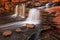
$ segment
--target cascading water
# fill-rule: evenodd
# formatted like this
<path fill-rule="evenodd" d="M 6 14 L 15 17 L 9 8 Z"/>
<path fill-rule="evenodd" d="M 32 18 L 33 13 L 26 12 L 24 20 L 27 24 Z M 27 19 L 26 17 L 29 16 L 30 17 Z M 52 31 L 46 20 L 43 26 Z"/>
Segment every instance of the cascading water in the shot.
<path fill-rule="evenodd" d="M 27 21 L 23 21 L 11 23 L 4 25 L 1 26 L 4 27 L 5 27 L 17 24 L 21 25 L 19 24 L 25 25 L 26 23 L 31 24 L 40 24 L 40 20 L 41 22 L 40 18 L 40 16 L 41 18 L 40 13 L 41 15 L 40 10 L 47 8 L 49 5 L 45 5 L 47 6 L 43 6 L 30 9 L 29 14 L 26 20 Z M 12 17 L 13 18 L 17 17 L 18 13 L 18 5 L 16 5 L 15 12 L 15 14 L 10 16 Z"/>
<path fill-rule="evenodd" d="M 16 5 L 15 10 L 14 12 L 16 13 L 10 16 L 13 18 L 14 18 L 18 16 L 18 5 Z"/>
<path fill-rule="evenodd" d="M 41 23 L 41 19 L 40 18 L 41 16 L 40 15 L 41 13 L 40 12 L 42 10 L 50 7 L 50 3 L 47 4 L 45 6 L 42 6 L 42 7 L 32 8 L 32 9 L 30 9 L 30 11 L 29 11 L 29 15 L 26 21 L 25 21 L 25 23 L 29 23 L 29 24 L 38 24 Z M 31 38 L 29 40 L 39 40 L 39 35 L 40 35 L 41 29 L 40 29 L 41 27 L 38 26 L 38 28 L 37 31 L 35 35 L 34 34 L 33 35 L 31 35 Z M 42 26 L 40 25 L 40 26 Z M 36 36 L 36 37 L 35 36 Z M 33 37 L 33 38 L 32 38 Z M 34 37 L 35 37 L 35 38 Z M 41 40 L 41 39 L 40 39 Z"/>
<path fill-rule="evenodd" d="M 23 23 L 27 24 L 25 23 L 32 24 L 40 24 L 41 19 L 40 21 L 41 15 L 40 16 L 41 13 L 40 12 L 41 10 L 47 8 L 44 6 L 40 7 L 33 8 L 29 10 L 29 14 L 25 22 Z"/>
<path fill-rule="evenodd" d="M 19 8 L 18 11 L 19 13 L 18 14 L 21 18 L 25 18 L 25 4 L 23 3 L 21 4 L 20 4 L 18 8 Z"/>
<path fill-rule="evenodd" d="M 53 3 L 48 3 L 44 6 L 38 7 L 30 9 L 29 14 L 25 22 L 23 23 L 27 24 L 25 23 L 32 24 L 39 24 L 41 20 L 40 19 L 41 16 L 39 15 L 41 14 L 40 11 L 46 8 L 49 8 L 51 6 L 49 5 Z"/>
<path fill-rule="evenodd" d="M 14 12 L 16 13 L 10 16 L 13 18 L 20 17 L 22 18 L 25 18 L 25 4 L 20 4 L 22 5 L 16 5 L 15 10 Z"/>
<path fill-rule="evenodd" d="M 30 9 L 28 17 L 24 23 L 35 24 L 39 24 L 40 22 L 40 11 L 34 8 L 33 8 L 31 9 Z"/>

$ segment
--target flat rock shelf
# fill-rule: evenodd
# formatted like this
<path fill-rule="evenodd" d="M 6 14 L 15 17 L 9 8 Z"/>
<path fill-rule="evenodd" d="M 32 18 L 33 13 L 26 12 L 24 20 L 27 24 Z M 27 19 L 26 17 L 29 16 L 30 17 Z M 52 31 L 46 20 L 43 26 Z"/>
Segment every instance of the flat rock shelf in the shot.
<path fill-rule="evenodd" d="M 20 25 L 11 25 L 11 26 L 0 28 L 0 40 L 30 40 L 28 39 L 32 36 L 31 35 L 36 33 L 37 32 L 36 28 L 31 29 L 27 28 L 24 26 L 21 27 Z M 6 32 L 9 32 L 8 30 L 11 30 L 9 31 L 11 32 L 13 33 L 7 36 L 4 36 L 3 34 L 4 30 L 5 32 L 6 30 L 8 31 Z M 16 32 L 16 29 L 19 28 L 22 30 L 24 31 L 22 32 Z M 6 33 L 8 34 L 9 34 L 9 33 Z"/>

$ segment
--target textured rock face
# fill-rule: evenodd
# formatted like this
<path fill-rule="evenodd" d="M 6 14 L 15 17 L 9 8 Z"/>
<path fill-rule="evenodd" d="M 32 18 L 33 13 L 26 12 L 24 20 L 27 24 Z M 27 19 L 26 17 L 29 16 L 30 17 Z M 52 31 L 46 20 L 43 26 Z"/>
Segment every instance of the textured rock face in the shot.
<path fill-rule="evenodd" d="M 53 7 L 49 10 L 50 12 L 54 11 L 56 13 L 54 14 L 55 13 L 50 13 L 50 14 L 46 12 L 47 13 L 42 12 L 45 14 L 42 14 L 42 18 L 43 22 L 42 20 L 43 30 L 41 32 L 41 36 L 42 40 L 60 40 L 60 24 L 59 26 L 60 22 L 59 24 L 60 20 L 59 16 L 60 18 L 59 14 L 60 16 L 59 12 L 60 14 L 60 12 L 56 10 L 59 10 L 60 8 L 56 7 L 58 8 L 54 7 Z M 47 28 L 46 29 L 46 27 L 47 27 Z"/>
<path fill-rule="evenodd" d="M 56 7 L 49 8 L 48 11 L 51 12 L 56 12 L 54 13 L 50 13 L 55 15 L 51 15 L 53 16 L 52 19 L 52 20 L 56 26 L 56 28 L 60 28 L 60 24 L 59 26 L 60 22 L 60 13 L 59 9 L 60 11 L 60 6 L 54 6 Z"/>
<path fill-rule="evenodd" d="M 14 13 L 14 7 L 15 5 L 13 4 L 17 4 L 21 2 L 26 2 L 28 0 L 0 0 L 0 12 L 1 16 L 4 15 L 2 16 L 10 15 Z M 30 3 L 31 5 L 36 6 L 40 6 L 43 2 L 47 2 L 49 0 L 37 0 L 40 2 L 36 2 L 34 3 L 35 0 L 32 0 Z M 50 0 L 56 2 L 60 0 Z M 28 4 L 28 3 L 27 2 L 27 4 Z"/>
<path fill-rule="evenodd" d="M 5 16 L 13 14 L 14 10 L 13 12 L 14 9 L 14 6 L 10 1 L 6 0 L 7 1 L 1 0 L 0 5 L 1 5 L 0 8 L 0 12 L 1 16 Z"/>
<path fill-rule="evenodd" d="M 60 31 L 59 29 L 54 29 L 56 30 L 46 30 L 40 34 L 42 35 L 42 40 L 60 40 Z M 58 30 L 59 32 L 57 32 Z"/>
<path fill-rule="evenodd" d="M 43 27 L 45 27 L 44 29 L 45 31 L 42 32 L 42 40 L 60 40 L 60 29 L 51 29 L 51 28 L 49 28 L 51 25 L 49 25 L 48 21 L 46 19 L 47 16 L 46 16 L 47 14 L 43 13 L 44 16 L 43 18 L 44 20 L 42 20 L 43 21 L 43 23 L 44 24 Z M 13 31 L 14 32 L 13 35 L 11 35 L 11 31 L 8 31 L 9 30 L 3 32 L 3 36 L 0 34 L 0 40 L 23 40 L 24 39 L 24 40 L 27 40 L 31 36 L 32 33 L 36 32 L 34 31 L 34 29 L 30 29 L 28 31 L 24 33 L 17 33 Z M 2 5 L 2 6 L 0 6 L 0 12 L 1 12 L 1 15 L 3 13 L 7 14 L 8 13 L 10 15 L 9 11 L 12 12 L 10 11 L 11 4 L 5 0 L 3 1 L 4 3 L 2 3 L 0 5 Z M 60 16 L 59 17 L 53 18 L 53 20 L 55 23 L 59 23 L 60 22 Z M 30 27 L 33 28 L 34 25 L 30 25 L 30 24 L 27 25 L 27 27 L 31 28 Z M 20 32 L 21 30 L 18 28 L 18 29 L 16 29 L 18 32 Z M 3 37 L 3 36 L 8 36 L 8 35 L 11 35 L 11 36 L 8 37 Z M 60 25 L 59 24 L 56 27 L 58 26 L 58 28 L 60 28 Z M 7 7 L 6 9 L 5 7 Z M 6 5 L 6 6 L 3 6 Z M 46 28 L 46 27 L 48 27 Z M 6 12 L 6 13 L 5 12 Z M 47 26 L 46 26 L 47 25 Z M 46 27 L 45 27 L 46 26 Z M 36 30 L 36 29 L 35 29 Z M 50 30 L 49 29 L 50 29 Z M 1 30 L 0 30 L 1 31 Z"/>

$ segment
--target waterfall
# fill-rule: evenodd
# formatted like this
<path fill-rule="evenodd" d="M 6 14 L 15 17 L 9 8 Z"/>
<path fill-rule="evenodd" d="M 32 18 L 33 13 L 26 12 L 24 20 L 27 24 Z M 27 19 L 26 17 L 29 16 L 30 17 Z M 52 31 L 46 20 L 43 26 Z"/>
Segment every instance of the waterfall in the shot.
<path fill-rule="evenodd" d="M 14 12 L 16 13 L 10 16 L 13 18 L 14 18 L 18 16 L 18 5 L 16 5 L 15 10 Z"/>
<path fill-rule="evenodd" d="M 53 7 L 53 4 L 54 3 L 50 2 L 45 5 L 47 9 L 48 8 Z"/>
<path fill-rule="evenodd" d="M 25 4 L 23 2 L 20 6 L 19 4 L 19 15 L 21 18 L 25 18 Z"/>
<path fill-rule="evenodd" d="M 23 23 L 27 24 L 25 23 L 34 24 L 39 24 L 40 22 L 40 10 L 36 9 L 37 8 L 32 8 L 31 10 L 30 8 L 29 14 L 25 22 Z"/>
<path fill-rule="evenodd" d="M 22 5 L 16 5 L 15 10 L 14 12 L 16 13 L 10 16 L 13 18 L 14 18 L 18 16 L 22 18 L 25 18 L 25 4 L 20 4 Z"/>
<path fill-rule="evenodd" d="M 41 19 L 40 21 L 41 15 L 40 17 L 41 12 L 40 11 L 44 9 L 49 8 L 51 3 L 48 3 L 44 6 L 33 8 L 29 10 L 29 14 L 25 22 L 23 23 L 28 24 L 26 23 L 31 24 L 37 24 L 41 23 Z"/>

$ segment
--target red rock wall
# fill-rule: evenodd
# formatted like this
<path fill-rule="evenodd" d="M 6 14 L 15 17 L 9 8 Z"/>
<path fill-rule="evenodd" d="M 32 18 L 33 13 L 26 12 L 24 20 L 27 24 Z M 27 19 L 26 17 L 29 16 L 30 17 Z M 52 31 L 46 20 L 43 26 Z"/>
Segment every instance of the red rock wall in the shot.
<path fill-rule="evenodd" d="M 26 2 L 28 0 L 0 0 L 0 15 L 3 14 L 4 14 L 4 15 L 8 13 L 9 14 L 13 14 L 14 7 L 14 3 Z M 60 0 L 38 0 L 41 2 L 52 1 L 54 1 L 55 2 Z M 33 1 L 34 1 L 35 0 L 33 0 Z"/>

